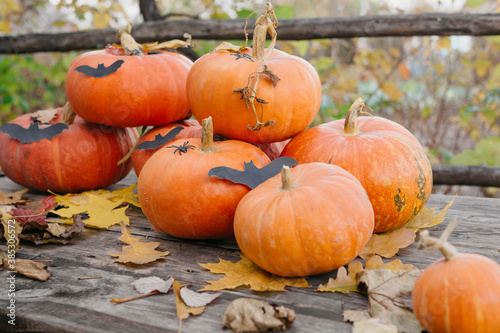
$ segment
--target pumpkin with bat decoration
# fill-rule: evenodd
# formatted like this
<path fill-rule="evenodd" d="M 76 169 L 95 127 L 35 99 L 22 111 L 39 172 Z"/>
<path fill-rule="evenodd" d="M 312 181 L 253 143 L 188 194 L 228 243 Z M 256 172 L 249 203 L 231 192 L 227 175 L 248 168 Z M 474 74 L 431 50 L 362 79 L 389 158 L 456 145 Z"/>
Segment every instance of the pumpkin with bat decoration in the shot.
<path fill-rule="evenodd" d="M 147 44 L 143 45 L 136 43 L 127 32 L 120 31 L 118 35 L 123 45 L 111 45 L 102 50 L 87 52 L 74 59 L 68 70 L 66 84 L 66 94 L 69 102 L 76 114 L 89 121 L 114 126 L 126 127 L 145 126 L 162 126 L 185 118 L 190 111 L 185 88 L 187 75 L 192 65 L 192 61 L 178 53 L 163 51 L 162 47 L 186 46 L 180 41 L 175 43 Z"/>
<path fill-rule="evenodd" d="M 126 155 L 131 148 L 138 135 L 136 129 L 112 127 L 87 122 L 80 117 L 76 116 L 73 121 L 67 120 L 67 124 L 63 122 L 63 108 L 53 110 L 40 111 L 30 114 L 25 114 L 0 127 L 0 165 L 6 176 L 16 183 L 35 190 L 44 191 L 50 190 L 59 193 L 78 192 L 93 189 L 104 188 L 124 178 L 132 168 L 132 164 L 129 160 L 118 166 L 117 162 Z M 71 113 L 70 109 L 66 106 L 65 114 Z M 42 119 L 50 114 L 47 120 Z"/>

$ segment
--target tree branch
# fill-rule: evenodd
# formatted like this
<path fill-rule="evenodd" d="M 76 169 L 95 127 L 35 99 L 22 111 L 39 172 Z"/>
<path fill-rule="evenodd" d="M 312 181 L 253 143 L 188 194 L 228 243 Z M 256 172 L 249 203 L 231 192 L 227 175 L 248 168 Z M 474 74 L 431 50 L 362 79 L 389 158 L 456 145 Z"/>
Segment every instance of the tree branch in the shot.
<path fill-rule="evenodd" d="M 381 37 L 385 36 L 464 35 L 500 35 L 500 14 L 434 14 L 396 15 L 381 15 L 350 17 L 335 17 L 280 20 L 280 25 L 277 30 L 279 40 L 298 40 L 324 38 Z M 177 38 L 181 39 L 185 32 L 190 33 L 194 39 L 214 39 L 218 40 L 241 39 L 245 38 L 243 31 L 245 19 L 235 19 L 233 20 L 190 20 L 160 21 L 148 22 L 134 27 L 134 38 L 139 42 L 163 41 Z M 34 34 L 15 36 L 0 36 L 0 53 L 26 53 L 46 51 L 64 51 L 102 48 L 109 43 L 116 42 L 115 31 L 110 29 L 69 33 L 49 34 Z M 255 20 L 250 20 L 248 30 L 252 31 Z"/>
<path fill-rule="evenodd" d="M 476 166 L 445 165 L 444 165 L 433 165 L 432 167 L 434 182 L 435 185 L 463 185 L 493 187 L 500 187 L 500 168 L 496 167 Z"/>

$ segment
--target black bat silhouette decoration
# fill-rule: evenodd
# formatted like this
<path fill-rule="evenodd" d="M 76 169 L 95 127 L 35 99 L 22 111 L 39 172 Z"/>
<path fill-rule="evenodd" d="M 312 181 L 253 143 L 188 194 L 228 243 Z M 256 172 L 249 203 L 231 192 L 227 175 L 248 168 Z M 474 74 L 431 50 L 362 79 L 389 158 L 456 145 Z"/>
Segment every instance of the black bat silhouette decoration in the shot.
<path fill-rule="evenodd" d="M 136 150 L 142 150 L 155 149 L 160 147 L 173 140 L 184 128 L 183 126 L 177 126 L 169 132 L 163 136 L 161 134 L 157 134 L 154 139 L 155 140 L 149 141 L 147 141 L 143 142 L 137 146 Z"/>
<path fill-rule="evenodd" d="M 43 139 L 47 139 L 50 140 L 61 133 L 70 127 L 64 123 L 57 123 L 44 128 L 40 128 L 38 121 L 30 124 L 28 128 L 19 125 L 14 123 L 8 123 L 0 126 L 0 131 L 8 135 L 12 139 L 17 140 L 22 143 L 28 143 L 37 142 Z"/>
<path fill-rule="evenodd" d="M 257 168 L 253 162 L 254 161 L 244 162 L 244 171 L 242 171 L 223 166 L 210 169 L 208 175 L 217 177 L 217 178 L 229 180 L 234 183 L 243 184 L 253 189 L 268 179 L 273 177 L 281 172 L 283 166 L 291 167 L 298 164 L 298 163 L 295 159 L 288 157 L 280 157 L 261 168 Z"/>
<path fill-rule="evenodd" d="M 100 78 L 105 77 L 111 74 L 116 72 L 122 65 L 124 62 L 124 60 L 118 60 L 114 62 L 114 63 L 107 67 L 102 63 L 98 64 L 96 68 L 86 65 L 82 65 L 75 68 L 74 70 L 83 74 L 89 76 L 96 78 Z"/>

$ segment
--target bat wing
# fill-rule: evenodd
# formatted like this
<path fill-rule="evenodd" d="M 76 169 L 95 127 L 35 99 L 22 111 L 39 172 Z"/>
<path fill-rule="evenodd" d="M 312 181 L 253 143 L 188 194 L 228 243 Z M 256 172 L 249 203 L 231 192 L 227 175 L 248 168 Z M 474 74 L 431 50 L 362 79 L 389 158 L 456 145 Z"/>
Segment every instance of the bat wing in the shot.
<path fill-rule="evenodd" d="M 90 76 L 96 78 L 100 78 L 105 77 L 111 74 L 116 72 L 121 66 L 124 62 L 124 60 L 118 60 L 114 62 L 114 63 L 107 67 L 102 64 L 98 64 L 97 68 L 92 67 L 87 65 L 82 65 L 75 68 L 74 70 L 83 74 L 87 76 Z"/>
<path fill-rule="evenodd" d="M 30 143 L 39 141 L 43 139 L 52 139 L 59 134 L 64 130 L 69 128 L 67 124 L 62 123 L 58 123 L 47 127 L 43 129 L 39 129 L 38 123 L 32 123 L 28 128 L 12 123 L 8 123 L 0 126 L 0 130 L 5 133 L 9 135 L 10 138 L 17 140 L 22 143 Z"/>
<path fill-rule="evenodd" d="M 177 126 L 169 132 L 164 136 L 161 136 L 161 134 L 156 135 L 154 140 L 148 141 L 143 142 L 137 146 L 136 150 L 142 150 L 155 149 L 160 147 L 166 144 L 174 139 L 184 128 L 183 126 Z"/>
<path fill-rule="evenodd" d="M 294 159 L 293 158 L 284 156 L 285 157 L 280 157 L 275 159 L 270 163 L 261 168 L 261 174 L 266 177 L 265 181 L 266 180 L 273 177 L 278 174 L 280 173 L 283 168 L 283 166 L 287 166 L 291 168 L 293 166 L 298 164 L 298 162 Z"/>

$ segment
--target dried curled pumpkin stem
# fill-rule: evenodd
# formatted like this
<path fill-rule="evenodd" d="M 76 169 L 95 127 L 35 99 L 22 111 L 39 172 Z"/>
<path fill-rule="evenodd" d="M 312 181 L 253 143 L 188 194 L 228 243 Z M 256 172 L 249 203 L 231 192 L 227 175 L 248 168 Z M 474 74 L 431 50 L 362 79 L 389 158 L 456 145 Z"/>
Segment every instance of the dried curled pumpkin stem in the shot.
<path fill-rule="evenodd" d="M 451 233 L 457 225 L 457 221 L 453 220 L 447 228 L 445 229 L 440 238 L 430 237 L 428 230 L 424 230 L 420 232 L 420 239 L 417 248 L 429 252 L 439 250 L 447 261 L 456 259 L 460 257 L 459 253 L 456 248 L 447 241 L 447 240 Z"/>
<path fill-rule="evenodd" d="M 282 186 L 281 189 L 284 190 L 289 190 L 295 187 L 296 184 L 295 183 L 292 176 L 290 168 L 287 166 L 283 166 L 281 173 Z"/>
<path fill-rule="evenodd" d="M 215 151 L 215 149 L 213 145 L 213 122 L 211 117 L 209 117 L 202 120 L 202 126 L 201 147 L 201 151 L 209 153 Z"/>
<path fill-rule="evenodd" d="M 358 98 L 352 105 L 348 111 L 346 115 L 344 129 L 344 136 L 355 136 L 360 134 L 360 130 L 359 130 L 357 118 L 359 114 L 367 115 L 373 117 L 369 112 L 363 111 L 366 109 L 372 112 L 374 112 L 370 107 L 366 106 L 362 98 Z"/>
<path fill-rule="evenodd" d="M 117 29 L 116 34 L 117 38 L 121 41 L 121 46 L 126 54 L 129 55 L 143 55 L 142 49 L 143 49 L 142 45 L 136 42 L 134 38 L 131 35 L 131 25 L 132 24 L 128 23 L 126 28 L 124 29 Z"/>
<path fill-rule="evenodd" d="M 275 86 L 279 78 L 267 68 L 266 63 L 275 47 L 277 36 L 276 28 L 278 25 L 278 21 L 271 3 L 267 2 L 264 11 L 258 10 L 250 14 L 249 17 L 256 13 L 260 13 L 262 15 L 257 18 L 254 29 L 252 51 L 252 59 L 261 62 L 257 73 L 250 74 L 249 78 L 249 82 L 254 74 L 256 74 L 256 78 L 254 80 L 253 87 L 247 86 L 243 88 L 236 89 L 233 91 L 242 93 L 242 98 L 245 99 L 247 107 L 251 107 L 256 120 L 255 126 L 248 126 L 248 130 L 259 130 L 263 127 L 272 125 L 276 122 L 272 120 L 263 123 L 259 118 L 255 105 L 255 101 L 262 104 L 256 96 L 257 91 L 261 74 L 269 75 Z M 270 44 L 266 51 L 265 46 L 266 36 L 268 32 L 272 39 Z M 246 23 L 245 25 L 245 31 L 246 41 L 248 35 L 246 31 Z"/>
<path fill-rule="evenodd" d="M 63 107 L 62 111 L 63 115 L 63 122 L 68 125 L 72 125 L 76 116 L 69 103 L 70 102 L 66 102 L 66 103 Z"/>

